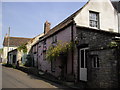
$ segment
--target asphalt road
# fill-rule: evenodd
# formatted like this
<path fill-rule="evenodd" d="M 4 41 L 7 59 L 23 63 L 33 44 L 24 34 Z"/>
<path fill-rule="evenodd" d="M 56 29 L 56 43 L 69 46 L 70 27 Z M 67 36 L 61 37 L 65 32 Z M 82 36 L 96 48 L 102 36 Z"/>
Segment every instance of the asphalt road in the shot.
<path fill-rule="evenodd" d="M 2 88 L 67 88 L 65 87 L 64 87 L 55 83 L 45 80 L 42 79 L 31 75 L 29 75 L 23 72 L 16 69 L 4 67 L 2 67 Z"/>

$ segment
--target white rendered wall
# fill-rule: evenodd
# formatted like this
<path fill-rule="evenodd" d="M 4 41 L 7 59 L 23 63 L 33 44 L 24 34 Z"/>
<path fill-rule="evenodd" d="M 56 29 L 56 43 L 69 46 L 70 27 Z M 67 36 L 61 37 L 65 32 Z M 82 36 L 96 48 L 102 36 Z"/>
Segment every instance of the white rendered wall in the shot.
<path fill-rule="evenodd" d="M 89 26 L 89 11 L 91 11 L 98 12 L 99 14 L 100 29 L 102 30 L 111 31 L 113 30 L 114 32 L 118 32 L 118 16 L 116 11 L 112 5 L 110 1 L 111 0 L 90 0 L 88 3 L 80 12 L 74 19 L 76 23 L 76 25 L 90 28 L 93 28 Z"/>

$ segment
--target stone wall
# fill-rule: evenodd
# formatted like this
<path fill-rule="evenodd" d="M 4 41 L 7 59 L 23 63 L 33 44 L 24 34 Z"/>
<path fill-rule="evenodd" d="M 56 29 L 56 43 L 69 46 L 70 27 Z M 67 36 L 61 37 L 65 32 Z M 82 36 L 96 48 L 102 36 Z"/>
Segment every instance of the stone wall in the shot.
<path fill-rule="evenodd" d="M 98 55 L 99 59 L 99 61 L 100 67 L 98 68 L 94 68 L 92 65 L 92 59 L 90 58 L 88 62 L 88 82 L 89 88 L 90 86 L 94 87 L 98 88 L 96 87 L 103 88 L 113 88 L 118 86 L 118 82 L 117 69 L 117 63 L 116 54 L 116 50 L 114 49 L 104 49 L 106 50 L 102 50 L 90 51 L 90 53 L 88 54 L 93 55 Z"/>
<path fill-rule="evenodd" d="M 81 27 L 77 28 L 77 33 L 78 41 L 79 41 L 77 45 L 78 49 L 83 47 L 83 45 L 87 45 L 87 46 L 89 49 L 87 64 L 87 76 L 88 80 L 87 83 L 87 87 L 96 88 L 111 88 L 118 87 L 118 60 L 117 56 L 118 56 L 117 50 L 114 46 L 114 48 L 111 48 L 109 47 L 111 42 L 114 40 L 112 40 L 115 36 L 115 34 L 113 33 L 106 32 L 102 31 L 98 31 L 93 29 L 81 28 L 79 28 Z M 90 57 L 94 55 L 97 55 L 99 59 L 99 67 L 97 68 L 93 67 L 92 57 Z M 75 63 L 74 62 L 75 67 L 74 65 L 74 70 L 77 71 L 78 71 L 79 67 L 79 64 Z M 78 80 L 79 80 L 79 73 L 77 72 L 75 72 L 75 74 Z M 77 55 L 76 56 L 77 60 L 79 60 Z M 75 53 L 77 54 L 77 52 Z"/>

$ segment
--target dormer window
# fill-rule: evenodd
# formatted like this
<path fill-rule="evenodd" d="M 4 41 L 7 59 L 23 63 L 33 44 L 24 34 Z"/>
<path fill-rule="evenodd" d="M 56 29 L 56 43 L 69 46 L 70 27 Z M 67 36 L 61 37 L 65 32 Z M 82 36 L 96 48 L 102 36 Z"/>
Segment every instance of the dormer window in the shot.
<path fill-rule="evenodd" d="M 90 27 L 100 28 L 99 27 L 99 13 L 91 11 L 89 13 L 89 23 Z"/>

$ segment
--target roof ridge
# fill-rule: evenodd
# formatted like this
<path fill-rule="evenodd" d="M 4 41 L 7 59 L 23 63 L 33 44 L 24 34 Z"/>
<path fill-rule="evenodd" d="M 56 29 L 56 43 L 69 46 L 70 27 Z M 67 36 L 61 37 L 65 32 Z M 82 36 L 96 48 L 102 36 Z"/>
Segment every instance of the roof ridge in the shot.
<path fill-rule="evenodd" d="M 20 37 L 9 37 L 12 38 L 20 38 L 29 39 L 33 39 L 31 38 Z"/>
<path fill-rule="evenodd" d="M 82 6 L 82 7 L 77 10 L 72 14 L 65 19 L 61 21 L 58 25 L 60 25 L 60 24 L 65 22 L 70 18 L 74 18 L 84 7 L 88 4 L 89 0 Z M 57 25 L 56 26 L 52 28 L 52 29 L 56 27 Z M 50 28 L 50 30 L 51 30 L 51 29 Z"/>
<path fill-rule="evenodd" d="M 49 36 L 49 33 L 51 36 L 50 32 L 51 34 L 51 31 L 53 31 L 59 27 L 63 24 L 69 21 L 75 17 L 84 7 L 88 4 L 90 0 L 88 0 L 82 7 L 77 10 L 72 14 L 65 19 L 63 20 L 55 26 L 48 31 L 49 32 L 43 35 L 44 37 L 45 35 L 45 38 Z"/>

